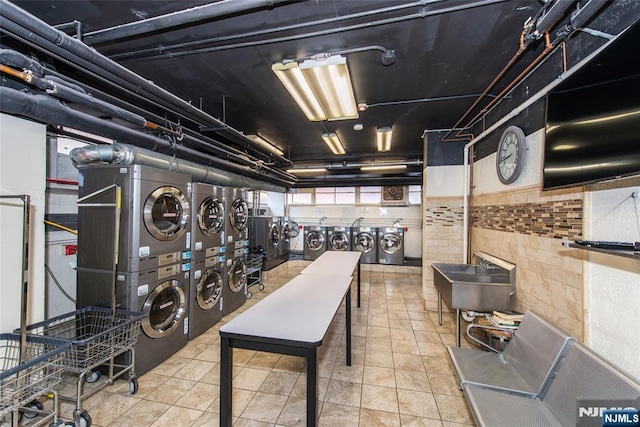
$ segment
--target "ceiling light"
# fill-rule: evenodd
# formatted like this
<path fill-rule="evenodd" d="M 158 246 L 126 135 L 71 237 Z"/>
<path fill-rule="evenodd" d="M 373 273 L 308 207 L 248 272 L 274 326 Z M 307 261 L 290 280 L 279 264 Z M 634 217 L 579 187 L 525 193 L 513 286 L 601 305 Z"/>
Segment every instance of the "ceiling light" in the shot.
<path fill-rule="evenodd" d="M 287 172 L 292 174 L 307 173 L 322 173 L 326 172 L 326 168 L 296 168 L 292 169 L 288 169 Z"/>
<path fill-rule="evenodd" d="M 338 155 L 344 155 L 345 151 L 343 146 L 341 142 L 336 133 L 332 132 L 330 133 L 326 133 L 321 136 L 325 142 L 329 147 L 333 153 L 333 154 Z"/>
<path fill-rule="evenodd" d="M 335 55 L 321 60 L 309 59 L 305 60 L 300 63 L 293 61 L 285 64 L 277 63 L 272 65 L 272 70 L 280 80 L 310 121 L 336 120 L 351 119 L 359 117 L 345 56 Z"/>
<path fill-rule="evenodd" d="M 284 152 L 280 149 L 274 145 L 257 135 L 246 135 L 247 138 L 264 148 L 268 151 L 272 153 L 280 156 L 284 156 Z"/>
<path fill-rule="evenodd" d="M 361 171 L 386 171 L 399 170 L 403 170 L 407 168 L 407 165 L 373 165 L 371 166 L 365 166 L 360 168 Z"/>
<path fill-rule="evenodd" d="M 391 145 L 392 131 L 392 127 L 381 127 L 377 129 L 376 138 L 376 142 L 378 151 L 383 152 L 390 151 Z"/>

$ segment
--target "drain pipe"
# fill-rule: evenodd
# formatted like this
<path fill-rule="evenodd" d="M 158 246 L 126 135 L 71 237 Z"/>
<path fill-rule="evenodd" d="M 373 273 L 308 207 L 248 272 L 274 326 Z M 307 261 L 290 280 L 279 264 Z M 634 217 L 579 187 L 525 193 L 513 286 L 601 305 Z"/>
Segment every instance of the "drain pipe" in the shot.
<path fill-rule="evenodd" d="M 470 148 L 481 141 L 500 127 L 540 100 L 552 90 L 566 79 L 584 66 L 605 49 L 622 34 L 627 30 L 625 29 L 612 39 L 608 41 L 582 60 L 572 68 L 562 73 L 554 80 L 546 86 L 510 112 L 490 127 L 476 137 L 464 146 L 464 187 L 463 210 L 463 258 L 462 262 L 466 264 L 469 260 L 468 254 L 469 246 L 469 208 L 470 186 L 470 177 L 469 152 Z"/>
<path fill-rule="evenodd" d="M 293 183 L 280 178 L 265 175 L 249 167 L 236 164 L 181 145 L 176 145 L 167 140 L 150 135 L 125 127 L 113 122 L 101 119 L 80 111 L 74 110 L 47 95 L 35 95 L 4 87 L 0 87 L 0 111 L 10 114 L 30 118 L 41 122 L 83 130 L 113 139 L 136 141 L 136 145 L 148 148 L 156 152 L 161 151 L 167 154 L 175 155 L 179 153 L 183 157 L 200 159 L 202 163 L 208 166 L 212 164 L 237 173 L 291 187 Z"/>
<path fill-rule="evenodd" d="M 156 152 L 125 144 L 116 143 L 111 145 L 90 146 L 75 148 L 69 153 L 76 166 L 100 162 L 104 162 L 116 165 L 127 165 L 138 164 L 191 175 L 194 181 L 207 183 L 215 185 L 237 187 L 252 190 L 259 190 L 279 192 L 287 192 L 284 187 L 269 184 L 262 181 L 222 171 L 185 160 L 160 154 Z"/>

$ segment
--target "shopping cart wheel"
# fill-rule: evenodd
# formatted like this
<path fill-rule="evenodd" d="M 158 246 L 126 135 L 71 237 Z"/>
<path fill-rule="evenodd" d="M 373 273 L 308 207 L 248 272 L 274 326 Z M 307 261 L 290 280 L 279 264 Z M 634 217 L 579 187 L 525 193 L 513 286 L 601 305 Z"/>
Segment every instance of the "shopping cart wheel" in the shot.
<path fill-rule="evenodd" d="M 265 288 L 263 284 L 260 284 L 258 287 L 260 291 L 263 291 Z"/>
<path fill-rule="evenodd" d="M 45 408 L 44 407 L 42 403 L 36 400 L 33 401 L 24 407 L 28 409 L 42 410 Z M 38 414 L 32 412 L 24 411 L 22 412 L 24 416 L 24 417 L 28 419 L 32 419 L 38 416 Z"/>
<path fill-rule="evenodd" d="M 98 381 L 101 377 L 101 372 L 98 370 L 94 370 L 96 371 L 92 371 L 89 375 L 86 376 L 85 381 L 88 383 L 94 383 Z"/>
<path fill-rule="evenodd" d="M 92 424 L 92 420 L 88 413 L 87 412 L 83 412 L 80 414 L 80 418 L 79 427 L 90 427 Z"/>
<path fill-rule="evenodd" d="M 133 395 L 137 393 L 138 389 L 138 382 L 136 378 L 132 378 L 129 383 L 129 393 Z"/>
<path fill-rule="evenodd" d="M 245 294 L 245 296 L 247 299 L 251 299 L 252 297 L 252 293 L 249 291 L 248 290 Z"/>

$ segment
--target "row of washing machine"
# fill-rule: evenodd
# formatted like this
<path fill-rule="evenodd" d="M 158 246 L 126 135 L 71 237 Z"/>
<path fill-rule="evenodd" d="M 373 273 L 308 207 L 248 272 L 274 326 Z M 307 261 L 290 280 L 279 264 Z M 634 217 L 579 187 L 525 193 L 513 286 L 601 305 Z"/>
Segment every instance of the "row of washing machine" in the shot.
<path fill-rule="evenodd" d="M 303 233 L 304 238 L 303 259 L 308 260 L 314 260 L 326 251 L 362 251 L 361 263 L 370 264 L 379 264 L 402 265 L 404 261 L 404 228 L 388 227 L 345 227 L 305 226 Z"/>
<path fill-rule="evenodd" d="M 116 274 L 115 287 L 116 302 L 119 308 L 145 313 L 141 332 L 136 348 L 135 370 L 139 376 L 168 358 L 194 338 L 214 325 L 224 316 L 239 308 L 246 300 L 248 237 L 248 216 L 247 194 L 245 190 L 193 182 L 190 175 L 139 165 L 122 166 L 93 164 L 79 166 L 79 200 L 77 272 L 78 282 L 77 308 L 88 306 L 110 306 L 112 300 L 114 265 Z M 115 185 L 121 189 L 121 202 L 114 199 Z M 120 212 L 118 225 L 115 212 L 118 207 Z M 116 226 L 121 231 L 116 236 Z"/>
<path fill-rule="evenodd" d="M 261 254 L 264 258 L 264 262 L 263 269 L 269 270 L 289 259 L 291 237 L 297 236 L 298 228 L 297 224 L 288 217 L 274 216 L 276 217 L 264 217 L 256 216 L 251 218 L 249 225 L 249 238 L 251 245 L 251 252 L 255 254 Z"/>

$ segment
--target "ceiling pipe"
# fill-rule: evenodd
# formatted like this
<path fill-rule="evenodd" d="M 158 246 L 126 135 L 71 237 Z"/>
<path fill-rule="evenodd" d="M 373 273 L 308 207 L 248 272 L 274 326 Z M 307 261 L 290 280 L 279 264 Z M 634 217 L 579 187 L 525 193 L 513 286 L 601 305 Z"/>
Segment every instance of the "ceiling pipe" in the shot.
<path fill-rule="evenodd" d="M 191 176 L 194 181 L 207 183 L 215 185 L 237 187 L 249 190 L 258 190 L 280 192 L 286 192 L 286 188 L 236 174 L 226 172 L 170 156 L 160 155 L 156 152 L 125 144 L 117 144 L 110 145 L 90 146 L 75 148 L 69 154 L 75 165 L 102 162 L 118 165 L 127 165 L 138 164 L 186 174 Z"/>
<path fill-rule="evenodd" d="M 0 111 L 9 114 L 26 117 L 42 122 L 60 126 L 65 126 L 86 131 L 117 140 L 128 140 L 134 142 L 138 146 L 167 154 L 199 159 L 206 166 L 214 165 L 223 169 L 286 186 L 291 186 L 293 182 L 261 173 L 258 169 L 259 165 L 254 163 L 253 167 L 244 166 L 214 157 L 187 147 L 173 144 L 169 141 L 125 127 L 113 122 L 101 119 L 80 111 L 74 110 L 51 97 L 43 94 L 35 95 L 4 87 L 0 87 Z"/>
<path fill-rule="evenodd" d="M 150 97 L 173 112 L 185 113 L 182 115 L 202 127 L 207 126 L 219 129 L 218 133 L 243 146 L 249 146 L 259 152 L 265 152 L 257 144 L 247 138 L 244 134 L 169 92 L 99 53 L 92 48 L 56 29 L 6 0 L 0 0 L 0 14 L 4 19 L 2 23 L 3 27 L 26 42 L 55 55 L 58 59 L 89 72 L 90 75 L 97 76 L 120 91 L 125 88 L 135 94 L 142 94 L 146 97 Z"/>
<path fill-rule="evenodd" d="M 281 3 L 291 3 L 293 0 L 224 0 L 215 3 L 198 6 L 138 21 L 86 33 L 83 41 L 90 45 L 104 43 L 152 32 L 159 32 L 181 26 L 257 9 L 273 8 Z"/>

